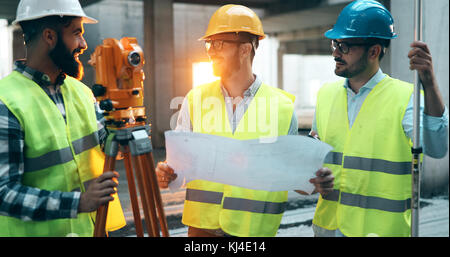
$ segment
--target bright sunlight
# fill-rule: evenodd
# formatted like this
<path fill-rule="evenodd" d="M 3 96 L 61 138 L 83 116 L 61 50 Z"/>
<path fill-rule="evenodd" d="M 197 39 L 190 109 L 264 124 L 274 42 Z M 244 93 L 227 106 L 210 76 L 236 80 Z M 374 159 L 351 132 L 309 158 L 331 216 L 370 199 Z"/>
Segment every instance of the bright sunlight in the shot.
<path fill-rule="evenodd" d="M 212 63 L 210 62 L 196 62 L 198 63 L 193 63 L 193 87 L 195 87 L 199 85 L 207 83 L 212 82 L 219 79 L 219 77 L 214 76 L 213 73 Z"/>

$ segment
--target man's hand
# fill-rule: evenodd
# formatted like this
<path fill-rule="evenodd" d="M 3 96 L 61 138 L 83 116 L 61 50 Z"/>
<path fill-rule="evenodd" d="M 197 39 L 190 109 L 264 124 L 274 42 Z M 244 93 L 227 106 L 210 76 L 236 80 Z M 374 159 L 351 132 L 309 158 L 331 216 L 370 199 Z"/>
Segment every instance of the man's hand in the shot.
<path fill-rule="evenodd" d="M 410 60 L 410 70 L 417 70 L 422 85 L 424 90 L 425 104 L 424 113 L 430 116 L 439 117 L 443 115 L 445 108 L 444 102 L 433 70 L 433 66 L 431 53 L 426 43 L 419 41 L 415 41 L 410 45 L 412 49 L 408 52 L 408 57 Z"/>
<path fill-rule="evenodd" d="M 322 197 L 333 191 L 334 183 L 334 177 L 331 170 L 327 168 L 323 167 L 316 172 L 316 177 L 309 180 L 310 183 L 314 184 L 315 188 L 314 193 L 319 192 L 322 196 Z"/>
<path fill-rule="evenodd" d="M 173 169 L 165 162 L 159 162 L 155 170 L 157 177 L 158 183 L 160 188 L 164 188 L 163 189 L 168 187 L 168 184 L 177 178 L 177 174 L 175 174 Z"/>
<path fill-rule="evenodd" d="M 408 57 L 410 60 L 410 70 L 417 70 L 419 74 L 422 83 L 425 89 L 428 86 L 433 86 L 435 78 L 434 77 L 432 58 L 431 53 L 426 43 L 419 41 L 415 41 L 410 45 L 412 49 L 408 52 Z"/>
<path fill-rule="evenodd" d="M 86 192 L 81 193 L 81 195 L 78 210 L 79 213 L 86 212 L 91 212 L 97 210 L 100 206 L 105 204 L 114 199 L 111 195 L 117 192 L 115 189 L 118 185 L 117 179 L 119 175 L 117 172 L 109 171 L 104 173 L 100 176 L 92 181 L 87 188 Z"/>

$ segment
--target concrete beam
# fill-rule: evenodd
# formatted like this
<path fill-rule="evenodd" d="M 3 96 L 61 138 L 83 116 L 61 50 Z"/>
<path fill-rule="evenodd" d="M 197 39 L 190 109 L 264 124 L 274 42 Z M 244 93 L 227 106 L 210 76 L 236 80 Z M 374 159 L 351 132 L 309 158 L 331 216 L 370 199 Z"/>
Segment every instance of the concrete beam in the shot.
<path fill-rule="evenodd" d="M 215 5 L 220 6 L 228 4 L 238 4 L 246 6 L 250 8 L 268 8 L 269 4 L 274 3 L 272 2 L 277 2 L 277 0 L 246 0 L 242 1 L 224 0 L 173 0 L 173 2 L 178 3 L 198 4 L 205 5 Z"/>
<path fill-rule="evenodd" d="M 292 11 L 275 15 L 267 16 L 261 19 L 264 27 L 264 31 L 269 34 L 286 32 L 287 33 L 294 31 L 300 31 L 306 29 L 329 26 L 335 23 L 337 18 L 339 14 L 345 6 L 345 4 L 337 4 L 333 5 L 322 5 L 318 7 L 314 8 L 306 9 L 298 11 Z"/>
<path fill-rule="evenodd" d="M 332 28 L 333 25 L 325 25 L 323 26 L 315 27 L 297 30 L 288 32 L 274 33 L 273 36 L 277 38 L 280 42 L 293 41 L 301 41 L 308 40 L 323 39 L 324 37 L 324 33 L 331 28 Z"/>
<path fill-rule="evenodd" d="M 294 41 L 286 42 L 286 54 L 290 54 L 311 55 L 331 55 L 330 39 L 323 38 L 321 39 L 308 40 L 298 41 Z"/>

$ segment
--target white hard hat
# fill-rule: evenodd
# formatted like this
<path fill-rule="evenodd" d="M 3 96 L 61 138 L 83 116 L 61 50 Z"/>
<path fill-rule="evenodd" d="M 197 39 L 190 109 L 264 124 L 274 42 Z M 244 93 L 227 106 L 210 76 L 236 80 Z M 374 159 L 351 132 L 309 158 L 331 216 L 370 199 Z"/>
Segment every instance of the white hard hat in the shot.
<path fill-rule="evenodd" d="M 12 23 L 13 25 L 18 23 L 18 22 L 37 19 L 42 18 L 48 16 L 52 16 L 56 15 L 61 16 L 71 16 L 82 17 L 85 23 L 97 23 L 97 20 L 87 16 L 84 12 L 78 0 L 21 0 L 18 6 L 17 11 L 16 19 Z"/>

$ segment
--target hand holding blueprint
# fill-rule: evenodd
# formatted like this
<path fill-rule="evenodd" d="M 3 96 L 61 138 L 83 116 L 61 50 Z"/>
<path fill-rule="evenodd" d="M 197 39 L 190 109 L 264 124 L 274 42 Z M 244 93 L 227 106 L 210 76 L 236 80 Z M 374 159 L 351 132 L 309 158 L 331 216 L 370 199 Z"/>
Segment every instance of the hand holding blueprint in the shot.
<path fill-rule="evenodd" d="M 206 134 L 176 131 L 166 131 L 165 135 L 166 141 L 166 159 L 169 166 L 173 168 L 178 177 L 168 185 L 172 189 L 176 189 L 193 180 L 200 179 L 257 190 L 276 191 L 301 190 L 310 194 L 315 189 L 308 179 L 315 177 L 315 172 L 322 167 L 325 157 L 332 147 L 325 143 L 318 140 L 303 136 L 281 136 L 269 141 L 263 141 L 259 139 L 249 140 L 240 140 Z"/>

